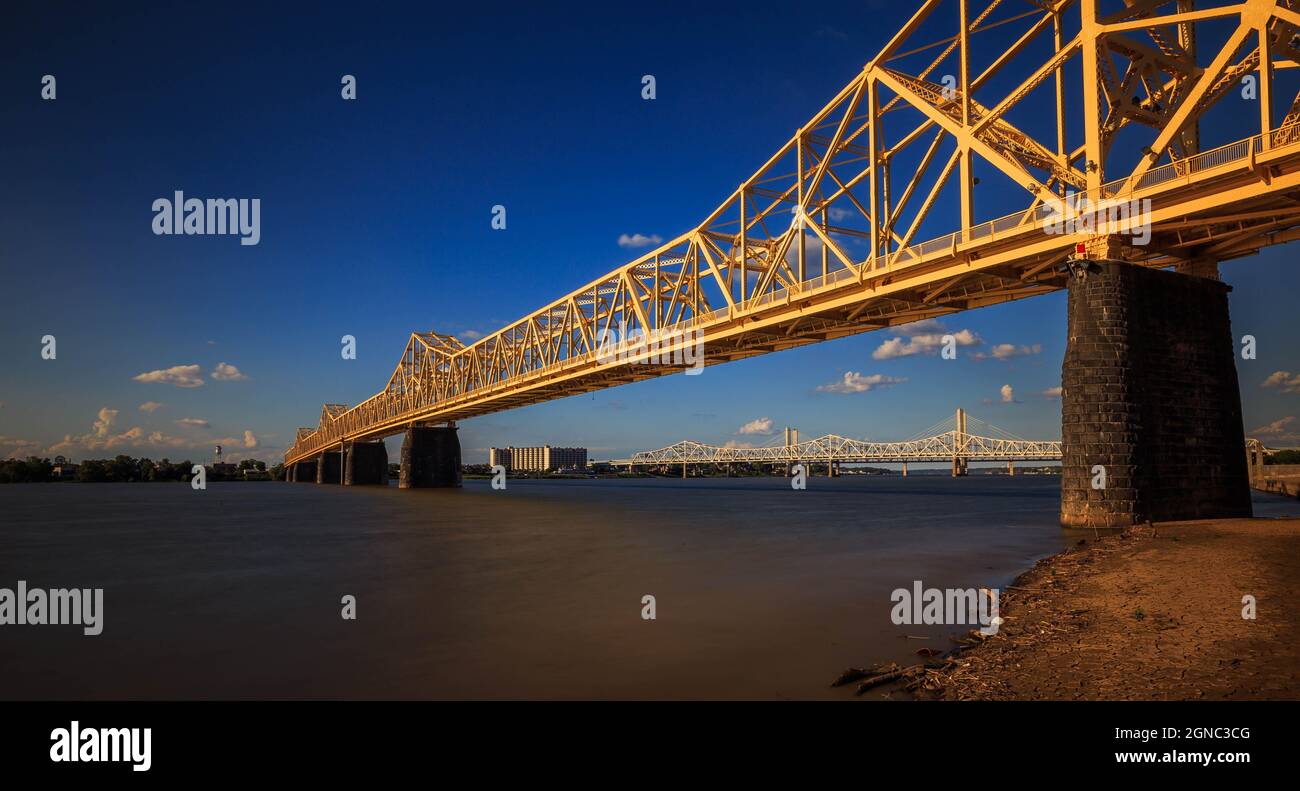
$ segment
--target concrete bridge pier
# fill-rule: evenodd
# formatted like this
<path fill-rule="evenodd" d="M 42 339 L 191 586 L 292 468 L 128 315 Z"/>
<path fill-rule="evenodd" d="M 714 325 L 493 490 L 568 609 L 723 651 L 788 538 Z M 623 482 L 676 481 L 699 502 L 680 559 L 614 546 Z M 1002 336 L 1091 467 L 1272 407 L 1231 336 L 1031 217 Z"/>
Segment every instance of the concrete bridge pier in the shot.
<path fill-rule="evenodd" d="M 458 488 L 462 486 L 461 460 L 461 449 L 455 425 L 442 426 L 413 426 L 407 429 L 401 449 L 399 483 L 399 488 Z"/>
<path fill-rule="evenodd" d="M 316 482 L 317 478 L 317 462 L 314 460 L 297 462 L 293 466 L 294 476 L 293 480 L 296 482 Z"/>
<path fill-rule="evenodd" d="M 383 441 L 354 443 L 347 447 L 344 465 L 344 485 L 388 485 L 388 454 Z"/>
<path fill-rule="evenodd" d="M 953 439 L 954 449 L 952 472 L 952 477 L 965 477 L 968 473 L 968 458 L 958 455 L 967 447 L 967 423 L 965 410 L 959 407 L 956 411 L 954 420 L 955 434 Z"/>
<path fill-rule="evenodd" d="M 319 458 L 316 467 L 316 483 L 337 484 L 342 482 L 341 456 L 339 451 L 325 451 Z"/>
<path fill-rule="evenodd" d="M 1228 287 L 1206 270 L 1193 274 L 1151 269 L 1116 261 L 1072 261 L 1068 289 L 1068 343 L 1062 369 L 1062 433 L 1063 441 L 1061 523 L 1068 527 L 1122 527 L 1152 521 L 1251 516 L 1251 508 L 1234 343 L 1229 320 Z"/>
<path fill-rule="evenodd" d="M 1249 485 L 1253 488 L 1260 488 L 1266 476 L 1266 456 L 1263 443 L 1253 439 L 1247 442 L 1247 464 Z"/>

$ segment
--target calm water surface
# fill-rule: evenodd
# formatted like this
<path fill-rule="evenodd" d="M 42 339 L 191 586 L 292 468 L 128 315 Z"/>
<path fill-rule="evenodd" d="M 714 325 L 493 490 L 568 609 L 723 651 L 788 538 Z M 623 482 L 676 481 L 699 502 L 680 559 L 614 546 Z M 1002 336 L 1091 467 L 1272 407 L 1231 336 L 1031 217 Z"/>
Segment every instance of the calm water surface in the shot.
<path fill-rule="evenodd" d="M 104 587 L 104 633 L 86 638 L 77 627 L 0 627 L 0 698 L 845 698 L 826 683 L 848 664 L 910 659 L 921 645 L 947 649 L 949 627 L 893 626 L 889 592 L 921 579 L 927 587 L 1002 586 L 1034 561 L 1076 539 L 1058 528 L 1059 480 L 1054 477 L 914 477 L 811 479 L 808 490 L 794 493 L 784 479 L 517 481 L 499 493 L 480 480 L 459 491 L 269 483 L 214 483 L 203 493 L 182 484 L 41 484 L 0 486 L 0 587 Z M 1258 515 L 1300 514 L 1300 503 L 1258 495 Z M 358 620 L 340 619 L 341 596 L 357 596 Z M 641 596 L 657 598 L 657 621 L 641 620 Z"/>

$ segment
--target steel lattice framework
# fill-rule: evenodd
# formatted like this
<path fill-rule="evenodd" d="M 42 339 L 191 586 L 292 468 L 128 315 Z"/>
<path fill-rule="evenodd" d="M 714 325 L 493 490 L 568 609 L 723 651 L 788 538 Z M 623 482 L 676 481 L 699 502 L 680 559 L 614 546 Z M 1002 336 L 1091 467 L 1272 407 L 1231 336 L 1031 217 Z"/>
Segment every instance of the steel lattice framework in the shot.
<path fill-rule="evenodd" d="M 692 464 L 829 462 L 919 462 L 959 459 L 974 461 L 1061 460 L 1061 442 L 980 436 L 953 429 L 933 436 L 898 442 L 875 442 L 828 435 L 797 444 L 755 448 L 735 448 L 711 446 L 687 440 L 661 449 L 636 453 L 630 458 L 611 462 L 617 465 L 650 466 Z"/>
<path fill-rule="evenodd" d="M 300 429 L 285 461 L 298 461 L 345 442 L 383 437 L 413 425 L 457 420 L 680 371 L 680 358 L 663 358 L 699 343 L 709 365 L 1049 292 L 1063 286 L 1059 264 L 1080 253 L 1194 270 L 1300 236 L 1300 90 L 1284 86 L 1300 64 L 1300 17 L 1290 0 L 1197 3 L 1192 0 L 927 0 L 856 76 L 696 227 L 467 347 L 451 335 L 414 332 L 385 389 L 356 406 L 325 405 L 316 428 Z M 1139 245 L 1132 234 L 1053 224 L 1072 191 L 1093 201 L 1140 201 L 1151 235 Z M 662 346 L 608 357 L 600 347 L 610 332 L 656 339 Z M 1258 99 L 1245 104 L 1238 93 L 1248 76 Z M 1015 211 L 981 222 L 979 215 L 998 205 Z M 1211 114 L 1226 119 L 1208 133 Z"/>

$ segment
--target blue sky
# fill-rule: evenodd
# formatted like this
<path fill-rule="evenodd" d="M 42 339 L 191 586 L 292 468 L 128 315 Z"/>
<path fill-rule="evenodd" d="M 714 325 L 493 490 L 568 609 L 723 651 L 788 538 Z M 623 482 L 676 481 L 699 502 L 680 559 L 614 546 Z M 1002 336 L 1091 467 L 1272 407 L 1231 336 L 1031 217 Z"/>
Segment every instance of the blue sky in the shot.
<path fill-rule="evenodd" d="M 851 78 L 903 21 L 903 3 L 831 2 L 810 6 L 688 3 L 590 8 L 502 4 L 434 13 L 429 6 L 224 6 L 220 14 L 162 3 L 87 11 L 76 4 L 19 4 L 0 32 L 6 67 L 0 71 L 0 268 L 6 301 L 0 316 L 0 455 L 64 452 L 79 459 L 124 453 L 201 459 L 221 440 L 233 453 L 274 460 L 300 425 L 315 425 L 322 401 L 356 403 L 383 387 L 411 330 L 433 329 L 469 337 L 498 327 L 634 257 L 617 243 L 621 234 L 672 236 L 694 226 Z M 941 361 L 927 354 L 877 360 L 872 353 L 898 334 L 880 332 L 467 421 L 460 432 L 467 461 L 483 461 L 488 445 L 582 445 L 600 459 L 681 440 L 766 444 L 773 435 L 737 433 L 743 425 L 797 426 L 805 439 L 828 432 L 877 439 L 903 438 L 949 415 L 957 406 L 1024 437 L 1059 437 L 1059 401 L 1042 394 L 1058 384 L 1065 339 L 1064 296 L 1057 294 L 950 317 L 946 331 L 968 330 L 984 341 L 970 353 L 1006 344 L 1032 352 L 1007 359 Z M 1294 336 L 1294 246 L 1225 264 L 1236 331 L 1259 338 L 1259 359 L 1240 363 L 1247 429 L 1295 418 L 1299 395 L 1260 385 L 1275 371 L 1300 371 Z M 179 189 L 194 197 L 257 197 L 261 203 L 261 244 L 242 247 L 234 237 L 153 235 L 151 204 Z M 817 391 L 848 372 L 907 380 L 858 394 Z M 40 77 L 57 76 L 58 100 L 40 101 Z M 358 99 L 340 100 L 341 75 L 357 75 Z M 641 100 L 641 75 L 656 75 L 658 99 Z M 358 359 L 340 359 L 339 338 L 357 337 Z M 507 207 L 508 230 L 492 231 L 490 209 Z M 40 338 L 57 337 L 57 360 L 42 360 Z M 178 368 L 184 388 L 148 373 Z"/>

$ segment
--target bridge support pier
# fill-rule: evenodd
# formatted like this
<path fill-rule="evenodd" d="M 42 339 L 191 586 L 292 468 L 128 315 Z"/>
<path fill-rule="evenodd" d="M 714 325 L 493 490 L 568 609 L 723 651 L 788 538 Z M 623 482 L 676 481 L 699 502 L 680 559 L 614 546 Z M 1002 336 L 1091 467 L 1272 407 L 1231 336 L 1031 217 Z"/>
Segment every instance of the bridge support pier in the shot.
<path fill-rule="evenodd" d="M 1252 510 L 1243 448 L 1244 434 L 1226 285 L 1216 279 L 1142 267 L 1121 262 L 1096 261 L 1087 273 L 1071 275 L 1068 287 L 1068 343 L 1063 365 L 1063 441 L 1061 523 L 1067 527 L 1122 527 L 1149 521 L 1251 516 Z"/>
<path fill-rule="evenodd" d="M 411 426 L 406 431 L 401 450 L 399 488 L 458 488 L 462 486 L 461 460 L 461 449 L 455 425 L 443 427 Z"/>
<path fill-rule="evenodd" d="M 388 485 L 388 454 L 383 441 L 355 443 L 348 445 L 344 465 L 344 485 Z"/>
<path fill-rule="evenodd" d="M 908 471 L 907 463 L 903 461 L 901 473 L 902 477 L 907 477 Z"/>
<path fill-rule="evenodd" d="M 1016 472 L 1015 471 L 1014 461 L 1010 459 L 1007 463 L 1007 472 L 1008 476 L 1015 476 Z"/>
<path fill-rule="evenodd" d="M 311 461 L 301 461 L 293 464 L 294 476 L 294 482 L 315 482 L 317 478 L 317 462 L 313 460 Z"/>
<path fill-rule="evenodd" d="M 952 468 L 952 477 L 965 477 L 968 473 L 968 460 L 964 458 L 954 458 Z"/>
<path fill-rule="evenodd" d="M 316 468 L 316 483 L 337 484 L 342 481 L 341 455 L 339 451 L 325 451 L 317 461 Z"/>
<path fill-rule="evenodd" d="M 1253 488 L 1259 488 L 1265 476 L 1265 454 L 1263 444 L 1257 441 L 1253 441 L 1247 445 L 1247 464 L 1249 485 Z"/>

